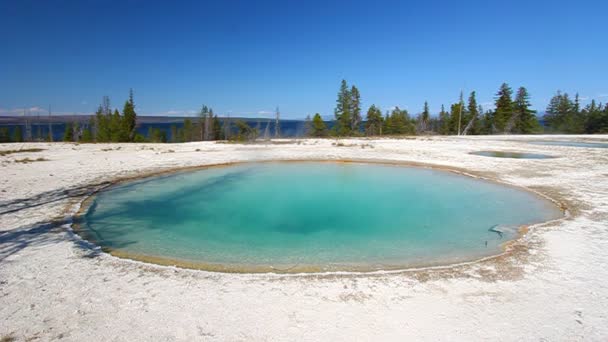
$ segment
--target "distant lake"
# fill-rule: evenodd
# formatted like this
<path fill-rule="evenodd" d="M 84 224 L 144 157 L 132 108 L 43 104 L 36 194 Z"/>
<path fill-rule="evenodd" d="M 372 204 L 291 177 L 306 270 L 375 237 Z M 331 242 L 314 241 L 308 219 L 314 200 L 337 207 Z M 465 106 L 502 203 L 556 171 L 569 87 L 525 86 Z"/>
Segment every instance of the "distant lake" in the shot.
<path fill-rule="evenodd" d="M 158 123 L 139 123 L 136 128 L 137 132 L 147 137 L 150 128 L 156 129 L 157 128 L 165 132 L 168 139 L 171 139 L 171 127 L 182 128 L 183 122 L 162 122 Z M 298 120 L 281 120 L 279 124 L 280 126 L 281 137 L 296 137 L 304 135 L 305 122 Z M 44 140 L 48 137 L 49 127 L 48 123 L 37 124 L 31 123 L 33 140 Z M 52 124 L 53 137 L 54 141 L 59 141 L 63 139 L 66 123 L 64 122 L 58 122 Z M 251 120 L 245 120 L 247 124 L 254 128 L 259 128 L 260 134 L 264 134 L 266 126 L 266 121 L 260 121 L 255 119 Z M 0 127 L 9 127 L 11 137 L 18 124 L 2 124 Z M 275 124 L 273 120 L 269 126 L 270 135 L 274 138 L 275 130 Z M 21 123 L 23 133 L 25 136 L 25 126 Z M 237 120 L 232 120 L 233 125 L 232 130 L 237 131 L 233 123 Z M 328 121 L 328 127 L 333 126 Z"/>

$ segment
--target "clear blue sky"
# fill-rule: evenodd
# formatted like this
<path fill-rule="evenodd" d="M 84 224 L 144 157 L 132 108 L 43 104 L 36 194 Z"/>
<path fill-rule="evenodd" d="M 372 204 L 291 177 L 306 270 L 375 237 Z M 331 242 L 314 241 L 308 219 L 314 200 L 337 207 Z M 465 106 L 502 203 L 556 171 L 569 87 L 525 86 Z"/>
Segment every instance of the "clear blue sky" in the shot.
<path fill-rule="evenodd" d="M 182 115 L 208 104 L 218 113 L 236 116 L 264 116 L 278 105 L 285 118 L 300 118 L 319 111 L 325 118 L 332 115 L 340 79 L 356 84 L 361 91 L 364 110 L 373 103 L 385 110 L 397 105 L 417 114 L 427 99 L 435 114 L 441 105 L 456 102 L 461 88 L 467 93 L 476 89 L 479 101 L 487 108 L 500 84 L 507 81 L 513 88 L 523 85 L 529 89 L 534 107 L 542 112 L 552 94 L 559 89 L 573 94 L 579 92 L 584 104 L 593 98 L 608 103 L 608 1 L 379 1 L 158 1 L 58 1 L 0 0 L 0 114 L 10 113 L 19 108 L 52 105 L 54 112 L 94 112 L 103 95 L 110 95 L 113 105 L 122 106 L 130 87 L 134 88 L 138 114 L 163 114 Z"/>

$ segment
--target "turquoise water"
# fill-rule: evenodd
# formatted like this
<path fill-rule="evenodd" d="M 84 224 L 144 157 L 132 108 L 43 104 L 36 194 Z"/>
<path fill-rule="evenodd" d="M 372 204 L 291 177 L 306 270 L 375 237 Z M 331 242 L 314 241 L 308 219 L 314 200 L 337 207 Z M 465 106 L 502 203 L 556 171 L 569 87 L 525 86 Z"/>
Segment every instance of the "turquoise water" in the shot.
<path fill-rule="evenodd" d="M 542 154 L 530 153 L 515 152 L 493 151 L 479 151 L 475 152 L 471 152 L 470 154 L 489 157 L 505 158 L 524 159 L 546 159 L 555 158 L 552 156 Z"/>
<path fill-rule="evenodd" d="M 276 268 L 313 266 L 321 270 L 362 269 L 369 270 L 428 265 L 467 260 L 500 252 L 500 245 L 515 236 L 520 225 L 541 222 L 561 215 L 552 204 L 528 192 L 447 172 L 427 169 L 373 164 L 304 162 L 284 163 L 276 162 L 219 167 L 152 178 L 117 186 L 100 193 L 95 199 L 85 216 L 84 233 L 101 245 L 136 257 L 153 256 L 188 262 L 225 265 L 245 269 L 249 267 Z M 494 225 L 502 234 L 490 230 Z"/>
<path fill-rule="evenodd" d="M 532 141 L 528 143 L 539 145 L 560 146 L 574 147 L 597 148 L 608 148 L 608 143 L 597 143 L 587 142 L 567 141 Z"/>

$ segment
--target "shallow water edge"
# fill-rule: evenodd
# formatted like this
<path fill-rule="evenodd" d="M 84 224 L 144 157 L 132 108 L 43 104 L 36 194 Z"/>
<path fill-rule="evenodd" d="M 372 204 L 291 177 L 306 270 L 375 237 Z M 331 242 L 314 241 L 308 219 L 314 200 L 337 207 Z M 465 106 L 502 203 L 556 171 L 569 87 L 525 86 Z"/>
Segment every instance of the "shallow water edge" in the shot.
<path fill-rule="evenodd" d="M 520 242 L 530 229 L 563 219 L 569 216 L 569 212 L 564 204 L 538 191 L 510 184 L 484 175 L 472 173 L 467 170 L 439 165 L 402 161 L 372 159 L 374 160 L 354 159 L 292 159 L 284 160 L 270 159 L 266 160 L 237 162 L 173 168 L 164 170 L 147 172 L 136 176 L 115 178 L 107 185 L 91 194 L 81 202 L 78 210 L 74 216 L 72 227 L 74 231 L 79 237 L 95 245 L 99 245 L 91 235 L 87 233 L 86 228 L 81 226 L 82 218 L 88 210 L 98 192 L 106 190 L 123 183 L 182 172 L 186 172 L 244 164 L 271 163 L 300 163 L 304 162 L 374 164 L 424 168 L 443 171 L 474 178 L 481 181 L 487 181 L 530 193 L 542 200 L 551 202 L 562 215 L 548 221 L 532 224 L 528 226 L 521 226 L 516 237 L 501 244 L 501 252 L 473 259 L 469 258 L 457 258 L 444 262 L 427 262 L 418 264 L 398 265 L 400 264 L 376 265 L 381 267 L 370 268 L 370 265 L 351 264 L 329 265 L 325 266 L 299 264 L 267 266 L 240 264 L 217 264 L 174 259 L 149 255 L 135 254 L 105 247 L 100 247 L 103 251 L 115 257 L 159 265 L 216 272 L 239 273 L 273 273 L 282 274 L 286 273 L 297 274 L 342 273 L 347 272 L 364 273 L 413 271 L 434 268 L 446 268 L 494 259 L 511 254 L 513 245 Z"/>

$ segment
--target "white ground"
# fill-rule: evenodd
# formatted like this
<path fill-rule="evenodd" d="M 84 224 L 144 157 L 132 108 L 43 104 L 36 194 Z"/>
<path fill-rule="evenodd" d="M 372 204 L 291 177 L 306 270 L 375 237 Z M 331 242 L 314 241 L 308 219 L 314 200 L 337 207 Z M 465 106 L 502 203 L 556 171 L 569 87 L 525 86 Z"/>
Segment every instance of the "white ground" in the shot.
<path fill-rule="evenodd" d="M 403 140 L 342 140 L 343 146 L 332 146 L 333 140 L 305 140 L 291 145 L 239 145 L 214 143 L 89 145 L 61 144 L 0 144 L 0 150 L 41 147 L 43 152 L 11 154 L 0 158 L 0 253 L 0 337 L 40 340 L 114 341 L 155 340 L 289 341 L 480 340 L 598 340 L 608 340 L 608 150 L 526 144 L 527 139 L 557 139 L 553 137 L 503 137 L 423 138 Z M 462 169 L 534 189 L 559 200 L 573 208 L 573 218 L 533 229 L 521 242 L 522 249 L 502 258 L 445 269 L 384 274 L 312 276 L 259 274 L 224 274 L 164 267 L 125 260 L 94 251 L 67 230 L 69 218 L 54 225 L 49 221 L 77 208 L 80 191 L 62 191 L 124 176 L 171 168 L 232 161 L 305 158 L 340 159 L 356 158 L 422 162 Z M 471 151 L 487 149 L 546 153 L 560 157 L 552 160 L 525 160 L 490 158 L 466 154 Z M 27 164 L 13 162 L 26 157 L 51 159 Z M 607 141 L 608 136 L 594 136 Z"/>

